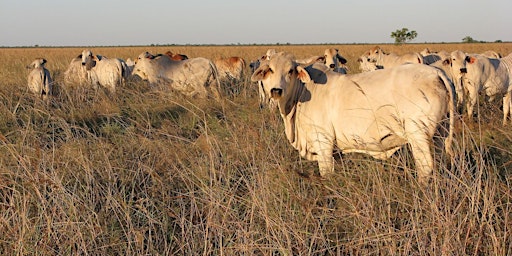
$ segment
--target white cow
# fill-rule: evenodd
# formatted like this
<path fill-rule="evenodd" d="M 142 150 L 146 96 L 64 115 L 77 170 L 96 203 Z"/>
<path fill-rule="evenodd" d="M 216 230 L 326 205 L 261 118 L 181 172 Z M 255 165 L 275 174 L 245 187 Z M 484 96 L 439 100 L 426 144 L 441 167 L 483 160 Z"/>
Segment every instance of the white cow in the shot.
<path fill-rule="evenodd" d="M 378 67 L 376 64 L 376 60 L 370 60 L 369 57 L 369 51 L 367 51 L 356 60 L 359 62 L 359 67 L 362 73 L 363 72 L 368 72 L 380 69 L 382 69 L 382 67 Z"/>
<path fill-rule="evenodd" d="M 188 96 L 202 98 L 206 98 L 211 92 L 215 98 L 220 99 L 218 76 L 216 68 L 212 61 L 205 58 L 191 58 L 180 61 L 172 61 L 168 55 L 159 55 L 155 56 L 148 52 L 144 52 L 136 59 L 133 71 L 133 75 L 137 75 L 143 79 L 148 81 L 151 85 L 162 85 L 167 86 Z"/>
<path fill-rule="evenodd" d="M 438 56 L 442 57 L 441 59 L 429 64 L 430 66 L 435 67 L 442 70 L 448 77 L 454 85 L 456 91 L 457 97 L 457 105 L 460 106 L 464 103 L 464 98 L 465 94 L 464 89 L 462 83 L 463 78 L 467 71 L 466 64 L 469 59 L 467 55 L 461 51 L 457 50 L 448 54 L 446 53 L 442 53 Z"/>
<path fill-rule="evenodd" d="M 42 99 L 47 100 L 49 96 L 53 95 L 53 82 L 49 71 L 45 67 L 46 59 L 41 58 L 36 58 L 31 64 L 26 67 L 31 70 L 28 75 L 27 82 L 28 80 L 28 86 L 29 90 Z"/>
<path fill-rule="evenodd" d="M 445 142 L 446 151 L 453 156 L 451 146 L 453 138 L 454 112 L 454 99 L 455 95 L 452 84 L 440 70 L 424 65 L 414 64 L 402 65 L 394 68 L 349 75 L 344 75 L 330 71 L 322 64 L 317 63 L 304 68 L 295 62 L 293 55 L 286 53 L 278 53 L 272 57 L 269 63 L 262 64 L 250 78 L 254 81 L 263 81 L 266 92 L 276 100 L 284 123 L 286 137 L 295 149 L 299 151 L 301 156 L 318 162 L 320 175 L 324 176 L 333 172 L 333 151 L 336 145 L 343 153 L 356 152 L 365 153 L 379 159 L 387 159 L 405 144 L 410 144 L 417 169 L 417 175 L 420 182 L 427 181 L 434 168 L 431 146 L 434 134 L 448 113 L 450 114 L 449 133 Z"/>
<path fill-rule="evenodd" d="M 115 93 L 116 87 L 124 83 L 125 79 L 128 75 L 127 69 L 127 65 L 122 60 L 115 58 L 108 58 L 104 56 L 95 55 L 89 50 L 84 50 L 82 53 L 82 65 L 86 67 L 87 74 L 89 82 L 95 87 L 99 85 L 104 87 L 112 93 Z"/>
<path fill-rule="evenodd" d="M 482 55 L 489 58 L 496 58 L 494 59 L 502 58 L 501 54 L 500 54 L 496 52 L 491 50 L 488 50 L 483 52 L 479 55 Z"/>
<path fill-rule="evenodd" d="M 376 46 L 371 49 L 367 52 L 368 56 L 367 56 L 370 61 L 375 61 L 377 66 L 384 68 L 389 68 L 393 67 L 407 63 L 416 63 L 423 64 L 423 56 L 418 53 L 410 53 L 399 55 L 392 53 L 385 53 L 380 47 Z"/>
<path fill-rule="evenodd" d="M 343 74 L 347 74 L 348 69 L 346 65 L 347 61 L 344 57 L 340 55 L 338 49 L 331 48 L 324 50 L 324 64 L 332 70 Z"/>
<path fill-rule="evenodd" d="M 506 125 L 508 116 L 510 113 L 512 119 L 512 114 L 510 111 L 512 103 L 512 74 L 510 69 L 512 68 L 512 54 L 499 59 L 491 58 L 481 55 L 470 55 L 466 65 L 467 71 L 463 79 L 463 85 L 466 92 L 468 92 L 468 96 L 467 109 L 469 118 L 473 116 L 473 109 L 477 102 L 478 96 L 480 92 L 484 92 L 489 97 L 489 101 L 493 101 L 496 96 L 503 96 L 503 125 Z"/>
<path fill-rule="evenodd" d="M 432 52 L 425 55 L 422 54 L 423 58 L 423 64 L 429 65 L 438 61 L 450 58 L 450 53 L 449 53 L 445 51 L 442 51 L 438 52 Z"/>
<path fill-rule="evenodd" d="M 64 74 L 64 82 L 67 86 L 71 86 L 75 85 L 82 86 L 90 84 L 85 66 L 82 65 L 82 55 L 79 55 L 71 60 L 69 65 L 67 69 Z"/>
<path fill-rule="evenodd" d="M 259 101 L 259 105 L 260 109 L 262 109 L 266 107 L 270 108 L 268 109 L 273 112 L 276 109 L 277 105 L 274 100 L 269 96 L 271 95 L 267 95 L 264 89 L 263 82 L 261 81 L 257 81 L 258 91 Z M 276 50 L 274 49 L 268 49 L 266 53 L 254 61 L 253 60 L 250 64 L 251 74 L 255 72 L 254 71 L 258 69 L 262 62 L 268 62 L 272 56 L 276 54 Z"/>

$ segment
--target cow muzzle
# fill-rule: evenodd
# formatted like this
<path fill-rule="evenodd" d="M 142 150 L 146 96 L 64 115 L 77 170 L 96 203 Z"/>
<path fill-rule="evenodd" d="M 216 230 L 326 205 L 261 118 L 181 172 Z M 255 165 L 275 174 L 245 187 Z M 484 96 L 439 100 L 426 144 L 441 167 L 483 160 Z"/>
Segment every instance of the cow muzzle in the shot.
<path fill-rule="evenodd" d="M 282 95 L 283 89 L 276 88 L 272 88 L 274 89 L 271 89 L 270 94 L 271 92 L 271 97 L 274 98 L 280 98 Z"/>
<path fill-rule="evenodd" d="M 467 72 L 467 68 L 461 68 L 460 71 L 461 73 L 466 74 Z"/>

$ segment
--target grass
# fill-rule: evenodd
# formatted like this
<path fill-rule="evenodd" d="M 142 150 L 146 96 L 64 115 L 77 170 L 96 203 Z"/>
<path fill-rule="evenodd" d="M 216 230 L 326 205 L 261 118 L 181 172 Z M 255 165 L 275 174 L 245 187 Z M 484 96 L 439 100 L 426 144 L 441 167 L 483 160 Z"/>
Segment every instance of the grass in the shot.
<path fill-rule="evenodd" d="M 0 49 L 0 74 L 3 78 L 0 86 L 0 255 L 145 255 L 502 255 L 512 255 L 512 193 L 511 189 L 512 133 L 509 126 L 502 127 L 499 104 L 481 103 L 478 122 L 460 122 L 456 134 L 457 159 L 451 167 L 441 155 L 436 155 L 437 168 L 431 185 L 423 188 L 417 184 L 407 147 L 385 162 L 364 155 L 350 154 L 337 157 L 335 174 L 327 180 L 315 176 L 305 177 L 299 173 L 316 171 L 316 164 L 301 159 L 285 138 L 282 122 L 277 114 L 258 109 L 257 88 L 247 80 L 236 85 L 240 89 L 227 97 L 232 103 L 188 99 L 169 92 L 153 91 L 144 82 L 130 81 L 113 95 L 85 88 L 66 88 L 62 83 L 62 76 L 70 60 L 82 51 L 77 48 Z M 132 59 L 145 50 L 161 54 L 168 50 L 194 57 L 240 56 L 249 62 L 265 52 L 268 46 L 181 46 L 177 47 L 144 47 L 92 48 L 96 54 Z M 26 91 L 26 66 L 34 57 L 45 57 L 59 88 L 59 94 L 51 105 L 45 104 Z M 479 52 L 493 50 L 506 54 L 512 51 L 512 43 L 486 44 L 384 45 L 382 49 L 392 52 L 419 51 L 426 47 L 436 50 Z M 356 59 L 372 45 L 336 45 L 349 61 L 350 74 L 359 72 Z M 296 54 L 298 58 L 321 54 L 328 45 L 315 46 L 276 46 L 276 50 L 287 50 Z"/>

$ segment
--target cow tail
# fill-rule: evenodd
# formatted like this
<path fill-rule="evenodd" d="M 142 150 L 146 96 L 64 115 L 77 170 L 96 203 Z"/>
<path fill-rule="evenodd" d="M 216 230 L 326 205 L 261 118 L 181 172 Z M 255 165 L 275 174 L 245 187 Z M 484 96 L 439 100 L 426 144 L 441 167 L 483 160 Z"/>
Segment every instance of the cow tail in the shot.
<path fill-rule="evenodd" d="M 241 69 L 242 67 L 242 72 L 241 72 L 243 76 L 245 76 L 246 68 L 246 63 L 245 59 L 241 58 L 240 57 L 242 65 Z"/>
<path fill-rule="evenodd" d="M 447 138 L 445 140 L 445 150 L 448 155 L 453 159 L 455 156 L 453 148 L 454 129 L 455 125 L 455 119 L 457 118 L 456 109 L 456 105 L 457 103 L 456 98 L 456 94 L 453 83 L 448 79 L 444 73 L 438 72 L 439 75 L 449 93 L 449 129 Z"/>
<path fill-rule="evenodd" d="M 210 79 L 209 85 L 210 89 L 213 93 L 215 97 L 219 100 L 221 99 L 221 83 L 220 83 L 218 71 L 216 66 L 211 60 L 209 63 L 212 70 L 214 82 L 213 81 L 214 86 L 212 86 L 212 83 Z"/>

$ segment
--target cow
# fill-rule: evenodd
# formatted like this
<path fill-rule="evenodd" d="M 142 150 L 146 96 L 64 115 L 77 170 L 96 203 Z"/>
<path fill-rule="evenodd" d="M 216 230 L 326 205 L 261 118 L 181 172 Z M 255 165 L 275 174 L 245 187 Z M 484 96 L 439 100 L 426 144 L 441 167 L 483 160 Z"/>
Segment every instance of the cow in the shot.
<path fill-rule="evenodd" d="M 270 60 L 271 56 L 277 53 L 275 49 L 268 49 L 266 53 L 257 59 L 251 62 L 249 66 L 251 70 L 251 74 L 252 73 L 259 67 L 261 62 L 265 60 Z"/>
<path fill-rule="evenodd" d="M 27 66 L 27 69 L 30 69 L 27 80 L 29 90 L 33 93 L 41 98 L 41 99 L 46 101 L 49 97 L 49 96 L 53 95 L 53 82 L 49 71 L 45 66 L 47 60 L 43 58 L 36 58 L 32 63 Z"/>
<path fill-rule="evenodd" d="M 445 51 L 441 51 L 439 52 L 431 52 L 425 55 L 422 54 L 423 58 L 423 64 L 429 65 L 438 61 L 443 60 L 450 57 L 450 53 L 449 53 Z"/>
<path fill-rule="evenodd" d="M 242 81 L 246 66 L 245 60 L 240 57 L 229 57 L 225 58 L 218 58 L 213 61 L 217 69 L 219 76 L 219 81 L 238 81 L 236 82 Z"/>
<path fill-rule="evenodd" d="M 64 73 L 64 82 L 66 86 L 83 86 L 89 84 L 86 67 L 82 65 L 82 56 L 81 54 L 71 60 L 68 66 L 68 67 Z"/>
<path fill-rule="evenodd" d="M 381 66 L 383 68 L 389 68 L 393 67 L 407 63 L 416 63 L 423 64 L 423 56 L 418 53 L 407 53 L 402 55 L 398 55 L 393 53 L 385 53 L 380 47 L 376 46 L 371 49 L 371 50 L 367 52 L 368 56 L 368 60 L 375 61 L 377 66 Z"/>
<path fill-rule="evenodd" d="M 503 125 L 506 125 L 509 113 L 512 116 L 510 111 L 512 103 L 511 101 L 512 97 L 512 74 L 510 69 L 512 68 L 512 54 L 502 58 L 496 59 L 476 54 L 478 55 L 470 55 L 466 65 L 467 72 L 463 78 L 463 87 L 468 94 L 467 111 L 469 117 L 473 117 L 473 109 L 477 102 L 478 96 L 480 92 L 484 92 L 489 98 L 489 102 L 493 101 L 496 96 L 503 96 Z"/>
<path fill-rule="evenodd" d="M 501 54 L 491 50 L 488 50 L 483 52 L 479 55 L 482 55 L 489 58 L 493 58 L 497 59 L 502 58 Z"/>
<path fill-rule="evenodd" d="M 347 61 L 344 57 L 340 55 L 338 49 L 331 48 L 324 50 L 324 64 L 332 70 L 343 74 L 347 74 L 348 69 L 346 65 Z"/>
<path fill-rule="evenodd" d="M 217 70 L 213 62 L 205 58 L 200 57 L 196 58 L 192 58 L 180 61 L 173 61 L 168 55 L 154 55 L 148 52 L 144 52 L 139 55 L 136 60 L 132 75 L 136 75 L 149 82 L 151 86 L 161 85 L 169 87 L 183 94 L 191 97 L 206 98 L 211 92 L 216 99 L 220 99 L 220 93 L 218 89 L 219 83 L 218 84 Z"/>
<path fill-rule="evenodd" d="M 277 106 L 275 102 L 270 96 L 266 94 L 264 89 L 263 82 L 261 81 L 257 81 L 258 91 L 259 101 L 259 105 L 260 109 L 264 109 L 262 108 L 268 107 L 270 111 L 274 111 L 275 110 Z M 268 49 L 265 54 L 250 63 L 251 74 L 262 64 L 260 63 L 270 60 L 271 56 L 275 55 L 277 50 L 273 49 Z"/>
<path fill-rule="evenodd" d="M 129 77 L 131 76 L 133 72 L 133 68 L 135 64 L 135 60 L 134 62 L 131 58 L 129 58 L 125 61 L 126 67 L 127 76 Z"/>
<path fill-rule="evenodd" d="M 359 63 L 359 67 L 361 71 L 362 72 L 366 72 L 382 69 L 382 67 L 377 66 L 375 60 L 370 60 L 368 56 L 369 56 L 369 51 L 367 51 L 367 52 L 360 56 L 357 60 Z"/>
<path fill-rule="evenodd" d="M 271 57 L 277 53 L 277 51 L 276 50 L 271 48 L 272 49 L 268 49 L 266 52 L 266 53 L 262 58 L 262 59 L 269 60 L 270 60 Z"/>
<path fill-rule="evenodd" d="M 258 90 L 259 102 L 259 108 L 262 109 L 266 107 L 268 107 L 270 111 L 274 111 L 276 109 L 276 105 L 272 98 L 268 95 L 266 95 L 262 81 L 257 81 Z M 261 63 L 268 62 L 268 60 L 265 60 L 260 58 L 255 60 L 250 63 L 251 74 L 253 74 L 255 70 L 257 70 L 261 64 Z"/>
<path fill-rule="evenodd" d="M 420 183 L 428 181 L 434 166 L 430 147 L 435 133 L 445 118 L 449 113 L 449 131 L 445 141 L 445 151 L 453 157 L 452 145 L 455 109 L 453 85 L 441 70 L 421 64 L 409 64 L 387 69 L 349 75 L 344 75 L 330 71 L 324 64 L 317 63 L 304 68 L 295 62 L 292 53 L 280 52 L 272 57 L 269 62 L 261 65 L 251 77 L 251 81 L 263 81 L 264 89 L 277 103 L 279 111 L 284 123 L 286 137 L 293 147 L 299 151 L 301 156 L 309 160 L 317 161 L 320 175 L 325 176 L 334 172 L 333 153 L 335 146 L 343 153 L 357 152 L 368 154 L 379 159 L 387 159 L 405 144 L 410 144 L 417 171 L 417 176 Z"/>
<path fill-rule="evenodd" d="M 127 69 L 127 65 L 121 59 L 113 58 L 108 58 L 104 56 L 99 55 L 95 55 L 89 50 L 84 50 L 82 53 L 82 65 L 86 68 L 88 80 L 95 88 L 99 85 L 107 89 L 110 93 L 114 93 L 116 89 L 116 86 L 123 84 L 128 74 Z"/>
<path fill-rule="evenodd" d="M 464 89 L 462 84 L 463 78 L 467 71 L 466 64 L 469 59 L 467 55 L 461 51 L 457 50 L 450 53 L 440 53 L 439 57 L 440 59 L 428 65 L 437 68 L 443 71 L 453 83 L 456 91 L 457 97 L 457 106 L 460 107 L 464 102 Z"/>
<path fill-rule="evenodd" d="M 187 55 L 179 54 L 172 53 L 171 51 L 167 51 L 165 54 L 169 56 L 171 59 L 172 60 L 179 61 L 188 59 L 188 56 Z"/>

